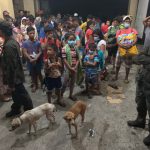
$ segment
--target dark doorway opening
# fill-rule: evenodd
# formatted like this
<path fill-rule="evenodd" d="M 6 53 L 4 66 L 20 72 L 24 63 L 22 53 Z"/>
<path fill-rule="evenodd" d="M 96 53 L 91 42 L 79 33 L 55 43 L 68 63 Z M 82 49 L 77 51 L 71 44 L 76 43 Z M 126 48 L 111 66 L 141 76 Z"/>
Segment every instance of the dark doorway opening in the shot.
<path fill-rule="evenodd" d="M 129 0 L 43 0 L 40 2 L 44 4 L 45 2 L 49 5 L 49 13 L 54 14 L 60 13 L 63 14 L 74 14 L 76 11 L 80 16 L 85 17 L 89 14 L 93 14 L 91 15 L 102 17 L 100 18 L 104 20 L 107 18 L 111 19 L 115 17 L 120 15 L 124 15 L 128 14 L 128 10 Z M 46 5 L 42 5 L 44 6 Z M 45 9 L 44 7 L 43 9 Z"/>

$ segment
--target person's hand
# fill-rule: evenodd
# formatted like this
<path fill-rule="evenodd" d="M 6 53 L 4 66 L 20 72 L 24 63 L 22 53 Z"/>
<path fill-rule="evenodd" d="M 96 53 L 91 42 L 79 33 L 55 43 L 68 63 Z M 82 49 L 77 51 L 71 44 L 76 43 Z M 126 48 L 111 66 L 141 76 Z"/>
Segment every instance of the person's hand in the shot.
<path fill-rule="evenodd" d="M 15 92 L 15 90 L 14 86 L 12 89 L 12 87 L 8 87 L 7 92 L 11 94 L 14 90 Z"/>
<path fill-rule="evenodd" d="M 36 61 L 36 59 L 32 59 L 31 57 L 30 62 L 31 63 L 35 63 Z"/>
<path fill-rule="evenodd" d="M 70 68 L 70 72 L 73 73 L 77 72 L 76 71 L 75 68 L 71 67 L 73 68 Z"/>
<path fill-rule="evenodd" d="M 128 44 L 127 44 L 123 44 L 121 47 L 125 49 L 129 49 L 133 46 Z"/>
<path fill-rule="evenodd" d="M 51 68 L 56 67 L 55 63 L 51 63 L 50 65 L 49 63 L 49 68 Z"/>
<path fill-rule="evenodd" d="M 111 48 L 112 46 L 112 44 L 108 44 L 107 47 L 107 48 Z"/>
<path fill-rule="evenodd" d="M 126 48 L 129 49 L 133 46 L 131 45 L 127 45 Z"/>

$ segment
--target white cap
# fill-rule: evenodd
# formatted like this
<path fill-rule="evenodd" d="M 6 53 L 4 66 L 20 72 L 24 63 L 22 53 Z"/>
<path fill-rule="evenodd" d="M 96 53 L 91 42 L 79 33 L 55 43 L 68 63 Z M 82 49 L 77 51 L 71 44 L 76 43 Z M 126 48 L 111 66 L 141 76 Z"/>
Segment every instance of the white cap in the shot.
<path fill-rule="evenodd" d="M 103 40 L 99 41 L 99 43 L 97 44 L 97 48 L 98 50 L 101 45 L 105 45 L 106 47 L 106 41 L 104 40 Z"/>
<path fill-rule="evenodd" d="M 28 20 L 26 19 L 28 18 L 24 17 L 20 20 Z"/>
<path fill-rule="evenodd" d="M 129 15 L 123 17 L 123 21 L 125 21 L 128 17 L 132 22 L 132 17 Z"/>
<path fill-rule="evenodd" d="M 74 13 L 74 17 L 78 17 L 78 13 Z"/>

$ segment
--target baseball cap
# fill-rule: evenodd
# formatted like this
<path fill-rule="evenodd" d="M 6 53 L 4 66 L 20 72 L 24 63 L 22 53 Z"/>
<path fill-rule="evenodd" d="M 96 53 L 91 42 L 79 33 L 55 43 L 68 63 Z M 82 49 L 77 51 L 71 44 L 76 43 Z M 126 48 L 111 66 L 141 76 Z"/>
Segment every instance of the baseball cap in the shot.
<path fill-rule="evenodd" d="M 123 17 L 123 21 L 127 20 L 125 19 L 130 19 L 132 22 L 132 17 L 129 15 Z"/>

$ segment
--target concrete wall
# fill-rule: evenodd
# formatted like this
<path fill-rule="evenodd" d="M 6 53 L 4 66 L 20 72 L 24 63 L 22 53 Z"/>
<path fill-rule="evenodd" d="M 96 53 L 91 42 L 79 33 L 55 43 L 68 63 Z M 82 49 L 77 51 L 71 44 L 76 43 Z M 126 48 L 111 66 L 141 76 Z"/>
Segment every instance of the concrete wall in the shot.
<path fill-rule="evenodd" d="M 139 38 L 142 38 L 143 36 L 143 29 L 144 31 L 143 21 L 147 14 L 148 8 L 149 0 L 139 0 L 139 2 L 138 7 L 136 20 L 135 27 L 138 31 L 139 35 L 138 33 Z"/>
<path fill-rule="evenodd" d="M 30 14 L 35 15 L 35 9 L 34 0 L 23 0 L 24 6 L 24 10 L 30 11 Z"/>
<path fill-rule="evenodd" d="M 12 0 L 0 0 L 0 18 L 3 18 L 3 11 L 6 10 L 10 13 L 10 16 L 14 17 L 14 11 L 13 4 Z"/>
<path fill-rule="evenodd" d="M 136 25 L 135 24 L 136 19 L 137 15 L 137 11 L 138 5 L 139 0 L 131 0 L 129 1 L 128 14 L 132 16 L 133 18 L 132 26 Z"/>

